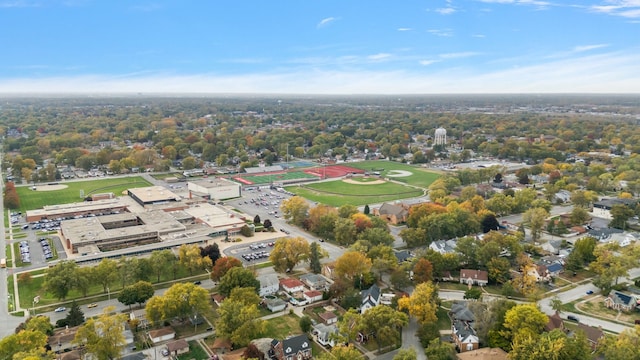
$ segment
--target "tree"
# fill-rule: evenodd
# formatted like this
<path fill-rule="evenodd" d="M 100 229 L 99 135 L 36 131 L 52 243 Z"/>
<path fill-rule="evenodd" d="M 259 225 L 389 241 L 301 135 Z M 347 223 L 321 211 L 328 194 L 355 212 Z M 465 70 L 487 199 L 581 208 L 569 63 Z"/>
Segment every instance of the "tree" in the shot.
<path fill-rule="evenodd" d="M 309 205 L 304 198 L 298 196 L 294 196 L 290 198 L 282 201 L 281 210 L 285 219 L 298 226 L 302 225 L 307 216 L 307 213 L 309 209 Z"/>
<path fill-rule="evenodd" d="M 59 300 L 65 299 L 69 292 L 73 287 L 76 278 L 76 273 L 78 269 L 78 265 L 73 261 L 62 260 L 57 264 L 46 271 L 44 287 L 46 291 L 54 295 Z"/>
<path fill-rule="evenodd" d="M 218 285 L 218 290 L 221 294 L 225 296 L 229 296 L 231 292 L 234 288 L 241 287 L 250 287 L 255 289 L 256 293 L 260 290 L 260 282 L 256 278 L 254 274 L 251 270 L 241 267 L 233 267 L 228 270 L 226 274 L 220 278 L 220 281 Z"/>
<path fill-rule="evenodd" d="M 193 244 L 190 245 L 184 244 L 179 247 L 179 253 L 178 257 L 180 264 L 189 270 L 190 275 L 193 275 L 193 271 L 199 270 L 210 269 L 212 266 L 212 260 L 208 257 L 202 257 L 200 249 L 197 245 Z"/>
<path fill-rule="evenodd" d="M 581 225 L 587 222 L 590 218 L 589 214 L 587 210 L 581 207 L 576 206 L 572 210 L 570 214 L 570 221 L 572 225 Z"/>
<path fill-rule="evenodd" d="M 582 331 L 577 331 L 575 335 L 570 337 L 559 329 L 555 329 L 550 332 L 541 334 L 540 336 L 532 337 L 528 337 L 522 340 L 514 341 L 512 349 L 509 354 L 509 358 L 515 360 L 545 360 L 549 359 L 560 360 L 587 359 L 591 358 L 591 349 L 587 339 Z"/>
<path fill-rule="evenodd" d="M 373 228 L 367 228 L 358 235 L 358 239 L 365 240 L 369 242 L 373 245 L 385 245 L 389 246 L 393 244 L 394 240 L 393 236 L 391 235 L 387 229 Z"/>
<path fill-rule="evenodd" d="M 490 231 L 494 230 L 498 230 L 500 225 L 496 217 L 493 213 L 489 213 L 482 217 L 481 224 L 483 233 L 487 233 Z"/>
<path fill-rule="evenodd" d="M 430 243 L 427 239 L 426 233 L 426 229 L 420 228 L 406 228 L 401 231 L 399 235 L 407 245 L 407 246 L 411 248 L 416 247 Z"/>
<path fill-rule="evenodd" d="M 4 337 L 0 342 L 0 359 L 24 359 L 28 357 L 18 355 L 27 353 L 35 356 L 28 359 L 41 359 L 41 355 L 48 359 L 54 359 L 55 357 L 45 352 L 45 347 L 47 343 L 47 336 L 46 334 L 36 330 L 22 330 L 15 334 Z"/>
<path fill-rule="evenodd" d="M 621 229 L 625 231 L 627 227 L 627 222 L 629 218 L 635 215 L 634 211 L 629 207 L 625 205 L 621 204 L 617 204 L 612 206 L 610 211 L 612 218 L 611 222 L 609 223 L 609 227 Z"/>
<path fill-rule="evenodd" d="M 640 326 L 636 326 L 632 329 L 626 329 L 616 337 L 606 337 L 599 346 L 597 353 L 603 356 L 604 359 L 619 360 L 640 360 L 640 354 L 638 351 L 638 347 L 640 343 Z"/>
<path fill-rule="evenodd" d="M 336 260 L 335 267 L 336 276 L 350 280 L 354 280 L 355 278 L 367 273 L 371 270 L 372 264 L 371 260 L 366 256 L 360 252 L 354 251 L 347 251 Z"/>
<path fill-rule="evenodd" d="M 544 225 L 545 219 L 550 215 L 547 211 L 541 208 L 531 208 L 524 213 L 523 218 L 523 222 L 528 223 L 529 227 L 531 231 L 531 237 L 534 242 L 538 240 L 540 236 L 541 230 Z"/>
<path fill-rule="evenodd" d="M 362 314 L 360 326 L 364 333 L 371 333 L 375 336 L 379 350 L 383 347 L 396 343 L 400 337 L 400 332 L 402 327 L 408 324 L 408 316 L 404 313 L 400 311 L 397 311 L 387 306 L 375 306 Z"/>
<path fill-rule="evenodd" d="M 504 326 L 510 333 L 510 338 L 514 341 L 520 341 L 527 338 L 536 337 L 540 334 L 549 320 L 546 314 L 542 313 L 535 304 L 520 304 L 522 305 L 517 305 L 507 311 L 504 320 Z"/>
<path fill-rule="evenodd" d="M 230 269 L 234 267 L 243 267 L 242 262 L 238 259 L 234 257 L 220 257 L 215 263 L 211 272 L 210 276 L 213 281 L 219 281 L 228 271 Z"/>
<path fill-rule="evenodd" d="M 259 215 L 256 215 L 254 218 L 253 222 L 255 223 L 253 224 L 261 224 L 261 219 Z"/>
<path fill-rule="evenodd" d="M 266 219 L 263 224 L 263 226 L 265 229 L 269 229 L 273 228 L 273 225 L 271 221 L 272 220 Z"/>
<path fill-rule="evenodd" d="M 20 200 L 14 183 L 10 181 L 5 183 L 5 187 L 3 199 L 4 207 L 11 209 L 20 209 Z"/>
<path fill-rule="evenodd" d="M 247 237 L 253 237 L 254 235 L 254 229 L 245 224 L 241 227 L 240 232 L 241 235 Z"/>
<path fill-rule="evenodd" d="M 437 317 L 436 314 L 438 306 L 438 287 L 430 282 L 425 282 L 417 285 L 411 296 L 402 298 L 398 300 L 398 308 L 408 310 L 409 314 L 415 317 L 420 324 L 437 321 Z"/>
<path fill-rule="evenodd" d="M 87 352 L 92 354 L 99 360 L 119 359 L 126 344 L 123 324 L 126 320 L 126 315 L 122 314 L 108 315 L 114 311 L 114 307 L 107 307 L 97 319 L 90 318 L 84 325 L 80 327 L 76 333 L 73 343 L 80 346 L 84 346 Z"/>
<path fill-rule="evenodd" d="M 192 283 L 176 283 L 169 288 L 162 296 L 153 296 L 147 303 L 145 309 L 147 317 L 154 323 L 163 320 L 178 318 L 183 320 L 197 316 L 206 312 L 209 307 L 209 294 L 205 289 Z"/>
<path fill-rule="evenodd" d="M 507 282 L 510 278 L 510 271 L 511 265 L 508 259 L 501 257 L 494 257 L 486 264 L 488 271 L 489 279 L 494 282 L 499 284 L 503 284 Z"/>
<path fill-rule="evenodd" d="M 364 208 L 363 214 L 364 213 L 365 215 L 369 215 L 370 213 L 370 208 L 368 204 L 366 204 Z"/>
<path fill-rule="evenodd" d="M 412 284 L 410 278 L 405 268 L 398 267 L 392 271 L 390 277 L 390 281 L 394 288 L 400 290 L 410 286 Z"/>
<path fill-rule="evenodd" d="M 338 216 L 341 218 L 349 219 L 354 214 L 360 213 L 356 206 L 350 204 L 346 204 L 341 206 L 338 209 Z"/>
<path fill-rule="evenodd" d="M 139 304 L 141 308 L 143 304 L 154 295 L 154 289 L 152 284 L 148 282 L 144 281 L 139 281 L 132 285 L 127 286 L 122 290 L 118 296 L 118 301 L 125 305 L 128 305 L 131 310 L 131 305 L 135 303 Z"/>
<path fill-rule="evenodd" d="M 200 253 L 201 257 L 207 257 L 211 260 L 211 264 L 214 264 L 220 257 L 220 252 L 219 247 L 217 243 L 213 243 L 215 244 L 205 246 L 204 248 L 200 248 Z"/>
<path fill-rule="evenodd" d="M 240 346 L 244 346 L 259 335 L 264 327 L 264 321 L 259 319 L 260 315 L 257 305 L 261 299 L 253 292 L 253 296 L 247 296 L 254 288 L 237 288 L 232 290 L 229 296 L 221 305 L 218 309 L 218 318 L 216 321 L 216 328 L 217 336 L 229 338 L 233 344 Z"/>
<path fill-rule="evenodd" d="M 434 280 L 433 279 L 433 266 L 430 261 L 424 258 L 419 258 L 416 262 L 413 268 L 413 279 L 416 283 L 420 283 Z"/>
<path fill-rule="evenodd" d="M 345 246 L 351 245 L 355 242 L 357 235 L 357 230 L 356 226 L 352 220 L 339 218 L 335 223 L 334 234 L 335 241 L 339 244 Z"/>
<path fill-rule="evenodd" d="M 118 278 L 118 270 L 117 272 L 118 265 L 116 261 L 111 259 L 103 258 L 94 269 L 94 278 L 96 282 L 103 286 L 103 292 L 107 292 L 108 286 Z"/>
<path fill-rule="evenodd" d="M 477 300 L 481 299 L 482 295 L 482 290 L 478 288 L 469 288 L 471 289 L 467 289 L 464 294 L 464 299 L 472 299 Z"/>
<path fill-rule="evenodd" d="M 352 345 L 337 345 L 331 348 L 330 352 L 324 352 L 320 355 L 314 358 L 318 360 L 355 360 L 362 359 L 363 357 L 362 353 Z"/>
<path fill-rule="evenodd" d="M 66 324 L 71 327 L 80 325 L 85 322 L 84 314 L 81 310 L 78 304 L 74 301 L 73 301 L 70 308 L 69 312 L 65 318 Z"/>
<path fill-rule="evenodd" d="M 265 359 L 265 355 L 262 351 L 258 349 L 256 345 L 252 343 L 249 343 L 246 348 L 245 350 L 242 354 L 242 358 L 245 359 L 252 359 L 263 360 Z"/>
<path fill-rule="evenodd" d="M 563 304 L 561 299 L 556 295 L 550 301 L 550 306 L 554 311 L 559 312 L 563 309 L 562 308 Z"/>
<path fill-rule="evenodd" d="M 309 258 L 310 252 L 309 244 L 306 239 L 299 237 L 293 238 L 281 238 L 276 241 L 270 255 L 270 259 L 276 271 L 283 272 L 292 270 L 297 264 Z"/>
<path fill-rule="evenodd" d="M 171 251 L 172 250 L 156 250 L 151 253 L 150 260 L 151 269 L 156 276 L 156 282 L 160 282 L 161 276 L 171 269 L 175 267 L 176 257 Z M 175 278 L 175 271 L 174 273 L 174 280 Z"/>
<path fill-rule="evenodd" d="M 320 261 L 327 253 L 322 249 L 318 243 L 314 242 L 310 245 L 309 258 L 309 264 L 310 268 L 313 273 L 318 274 L 321 272 L 322 268 Z"/>
<path fill-rule="evenodd" d="M 302 331 L 306 333 L 310 331 L 312 326 L 312 324 L 311 320 L 308 316 L 304 315 L 306 316 L 302 316 L 299 321 L 299 325 Z"/>
<path fill-rule="evenodd" d="M 424 350 L 426 355 L 429 360 L 456 360 L 456 351 L 454 345 L 446 342 L 441 342 L 439 338 L 431 340 L 428 347 Z"/>

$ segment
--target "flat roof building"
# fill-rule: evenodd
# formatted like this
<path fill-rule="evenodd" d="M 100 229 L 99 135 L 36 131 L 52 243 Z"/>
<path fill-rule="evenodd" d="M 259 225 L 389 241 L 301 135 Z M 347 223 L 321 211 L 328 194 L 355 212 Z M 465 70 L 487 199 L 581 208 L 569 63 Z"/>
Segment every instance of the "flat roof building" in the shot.
<path fill-rule="evenodd" d="M 213 200 L 223 200 L 240 197 L 241 195 L 241 184 L 221 178 L 206 178 L 188 182 L 187 185 L 191 198 L 192 194 L 204 197 Z"/>
<path fill-rule="evenodd" d="M 126 211 L 127 204 L 121 201 L 117 198 L 92 201 L 89 201 L 55 205 L 45 205 L 42 209 L 28 210 L 26 213 L 26 222 L 33 222 L 45 219 L 51 220 L 69 218 L 76 216 L 81 216 L 103 214 L 108 214 L 115 212 Z"/>
<path fill-rule="evenodd" d="M 181 197 L 164 187 L 160 186 L 153 186 L 149 187 L 136 188 L 128 189 L 128 195 L 141 205 L 144 206 L 154 204 L 164 203 L 171 202 L 177 202 L 181 200 Z"/>

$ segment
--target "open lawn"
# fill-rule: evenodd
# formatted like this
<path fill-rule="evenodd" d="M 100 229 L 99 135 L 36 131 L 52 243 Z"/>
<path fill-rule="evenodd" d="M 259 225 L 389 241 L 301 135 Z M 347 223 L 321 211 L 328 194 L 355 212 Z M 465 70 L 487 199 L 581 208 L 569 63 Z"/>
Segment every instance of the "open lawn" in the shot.
<path fill-rule="evenodd" d="M 152 185 L 141 177 L 137 176 L 133 177 L 106 178 L 87 181 L 69 182 L 60 182 L 57 184 L 67 186 L 63 189 L 50 191 L 35 191 L 28 187 L 17 187 L 17 191 L 20 199 L 21 211 L 39 209 L 46 205 L 50 205 L 63 204 L 84 201 L 79 192 L 83 191 L 85 197 L 92 194 L 103 193 L 114 193 L 117 197 L 130 188 L 144 187 Z"/>
<path fill-rule="evenodd" d="M 382 160 L 372 160 L 368 161 L 343 163 L 343 165 L 364 170 L 370 173 L 379 172 L 381 177 L 384 178 L 388 177 L 394 180 L 405 182 L 410 185 L 426 188 L 438 178 L 440 177 L 440 174 L 418 167 L 397 162 Z M 395 176 L 398 175 L 404 175 L 409 175 L 407 176 Z M 410 174 L 405 173 L 403 172 L 409 172 Z"/>
<path fill-rule="evenodd" d="M 290 314 L 270 319 L 265 321 L 265 330 L 263 333 L 263 337 L 278 339 L 284 339 L 290 336 L 300 335 L 302 332 L 299 325 L 299 317 Z"/>
<path fill-rule="evenodd" d="M 285 188 L 289 191 L 313 201 L 332 206 L 338 207 L 345 204 L 360 205 L 379 203 L 392 201 L 401 199 L 418 197 L 423 195 L 423 191 L 413 188 L 395 183 L 387 182 L 383 184 L 369 185 L 350 184 L 340 180 L 336 180 L 301 186 L 293 186 Z"/>

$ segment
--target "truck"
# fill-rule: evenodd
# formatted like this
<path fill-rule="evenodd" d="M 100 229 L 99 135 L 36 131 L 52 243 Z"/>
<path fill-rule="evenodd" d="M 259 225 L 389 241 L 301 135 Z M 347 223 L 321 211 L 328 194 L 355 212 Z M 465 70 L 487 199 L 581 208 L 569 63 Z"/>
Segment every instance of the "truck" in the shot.
<path fill-rule="evenodd" d="M 0 261 L 0 268 L 6 268 L 6 260 L 5 258 L 1 258 Z"/>

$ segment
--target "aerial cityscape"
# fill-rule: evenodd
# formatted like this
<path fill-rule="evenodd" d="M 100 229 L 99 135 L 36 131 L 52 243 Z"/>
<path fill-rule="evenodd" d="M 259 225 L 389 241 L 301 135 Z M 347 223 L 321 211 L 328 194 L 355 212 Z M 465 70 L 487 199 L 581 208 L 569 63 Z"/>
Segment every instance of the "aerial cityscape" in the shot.
<path fill-rule="evenodd" d="M 633 0 L 592 0 L 560 2 L 543 0 L 325 1 L 192 1 L 0 0 L 2 55 L 0 59 L 0 214 L 0 360 L 266 360 L 478 360 L 627 360 L 640 359 L 640 53 L 638 45 L 640 2 Z"/>

